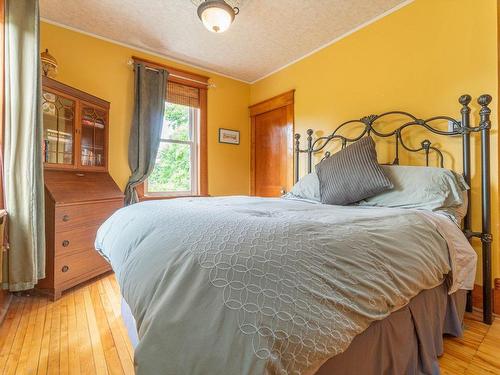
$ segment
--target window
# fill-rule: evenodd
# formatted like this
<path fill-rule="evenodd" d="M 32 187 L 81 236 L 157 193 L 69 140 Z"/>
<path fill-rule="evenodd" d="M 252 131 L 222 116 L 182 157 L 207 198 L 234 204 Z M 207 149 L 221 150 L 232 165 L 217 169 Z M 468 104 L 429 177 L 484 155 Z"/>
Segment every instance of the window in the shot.
<path fill-rule="evenodd" d="M 158 152 L 154 169 L 147 181 L 147 195 L 153 195 L 159 194 L 164 195 L 198 195 L 198 140 L 199 118 L 199 109 L 184 105 L 166 102 L 165 113 L 163 127 Z"/>
<path fill-rule="evenodd" d="M 154 168 L 144 185 L 144 196 L 180 196 L 206 194 L 201 187 L 203 176 L 199 176 L 204 164 L 199 162 L 204 156 L 200 146 L 204 139 L 201 135 L 202 127 L 202 108 L 206 108 L 201 103 L 200 93 L 202 89 L 185 85 L 174 81 L 169 81 L 167 85 L 167 93 L 163 125 L 158 152 Z"/>

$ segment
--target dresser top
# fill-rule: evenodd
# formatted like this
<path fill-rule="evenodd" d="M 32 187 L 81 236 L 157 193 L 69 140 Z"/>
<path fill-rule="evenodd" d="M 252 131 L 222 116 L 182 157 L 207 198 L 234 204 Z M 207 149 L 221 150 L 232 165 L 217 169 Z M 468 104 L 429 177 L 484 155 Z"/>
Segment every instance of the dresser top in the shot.
<path fill-rule="evenodd" d="M 83 172 L 71 171 L 45 170 L 44 175 L 45 187 L 51 199 L 57 204 L 62 204 L 119 199 L 123 199 L 124 195 L 112 178 L 107 172 Z"/>

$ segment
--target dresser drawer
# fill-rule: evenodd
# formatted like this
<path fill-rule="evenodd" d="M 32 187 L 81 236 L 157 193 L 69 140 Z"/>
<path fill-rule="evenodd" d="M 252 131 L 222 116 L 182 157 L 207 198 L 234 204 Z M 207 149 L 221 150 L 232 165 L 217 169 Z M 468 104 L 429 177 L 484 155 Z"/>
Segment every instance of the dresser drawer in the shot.
<path fill-rule="evenodd" d="M 55 237 L 55 256 L 60 256 L 82 250 L 93 250 L 97 231 L 99 227 L 98 226 L 90 227 L 82 226 L 82 227 L 69 230 L 56 232 Z"/>
<path fill-rule="evenodd" d="M 69 230 L 75 228 L 85 226 L 99 226 L 118 209 L 123 206 L 123 201 L 120 200 L 116 201 L 103 202 L 95 203 L 91 203 L 76 205 L 56 207 L 55 212 L 55 228 L 56 232 Z"/>
<path fill-rule="evenodd" d="M 85 250 L 76 253 L 55 257 L 55 284 L 66 288 L 103 273 L 111 269 L 110 265 L 102 257 L 96 250 Z"/>

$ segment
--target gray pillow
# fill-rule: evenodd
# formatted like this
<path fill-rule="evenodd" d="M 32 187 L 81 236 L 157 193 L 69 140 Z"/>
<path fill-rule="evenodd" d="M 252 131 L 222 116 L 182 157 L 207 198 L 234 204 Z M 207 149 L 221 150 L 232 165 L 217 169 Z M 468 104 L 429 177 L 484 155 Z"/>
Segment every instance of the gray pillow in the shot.
<path fill-rule="evenodd" d="M 322 203 L 337 205 L 347 205 L 378 194 L 393 187 L 392 183 L 385 175 L 381 167 L 377 161 L 377 157 L 374 140 L 368 136 L 352 144 L 319 163 L 316 167 L 316 171 L 319 179 L 321 200 Z"/>
<path fill-rule="evenodd" d="M 293 187 L 290 192 L 284 195 L 283 198 L 290 199 L 302 199 L 315 201 L 320 203 L 320 194 L 319 181 L 316 172 L 312 172 L 301 178 Z"/>
<path fill-rule="evenodd" d="M 382 167 L 385 173 L 394 185 L 394 189 L 367 199 L 358 204 L 365 206 L 376 206 L 420 209 L 434 211 L 439 211 L 448 214 L 458 225 L 467 211 L 466 193 L 464 194 L 469 188 L 461 175 L 447 169 L 434 167 L 408 166 L 384 165 Z"/>

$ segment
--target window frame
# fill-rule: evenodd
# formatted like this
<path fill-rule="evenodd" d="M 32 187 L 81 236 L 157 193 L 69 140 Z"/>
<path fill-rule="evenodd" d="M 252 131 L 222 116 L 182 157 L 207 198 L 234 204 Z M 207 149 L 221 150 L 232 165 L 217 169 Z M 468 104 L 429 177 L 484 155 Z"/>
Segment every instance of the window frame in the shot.
<path fill-rule="evenodd" d="M 181 84 L 198 89 L 200 102 L 199 111 L 198 148 L 197 146 L 198 162 L 198 194 L 194 196 L 208 196 L 208 165 L 207 152 L 208 148 L 207 139 L 207 111 L 208 83 L 209 77 L 175 68 L 152 61 L 134 56 L 132 56 L 133 61 L 141 63 L 152 68 L 157 68 L 166 69 L 169 74 L 168 81 Z M 169 199 L 183 197 L 193 196 L 192 194 L 178 195 L 152 194 L 150 193 L 146 194 L 145 183 L 140 183 L 136 188 L 140 201 L 163 199 Z"/>

